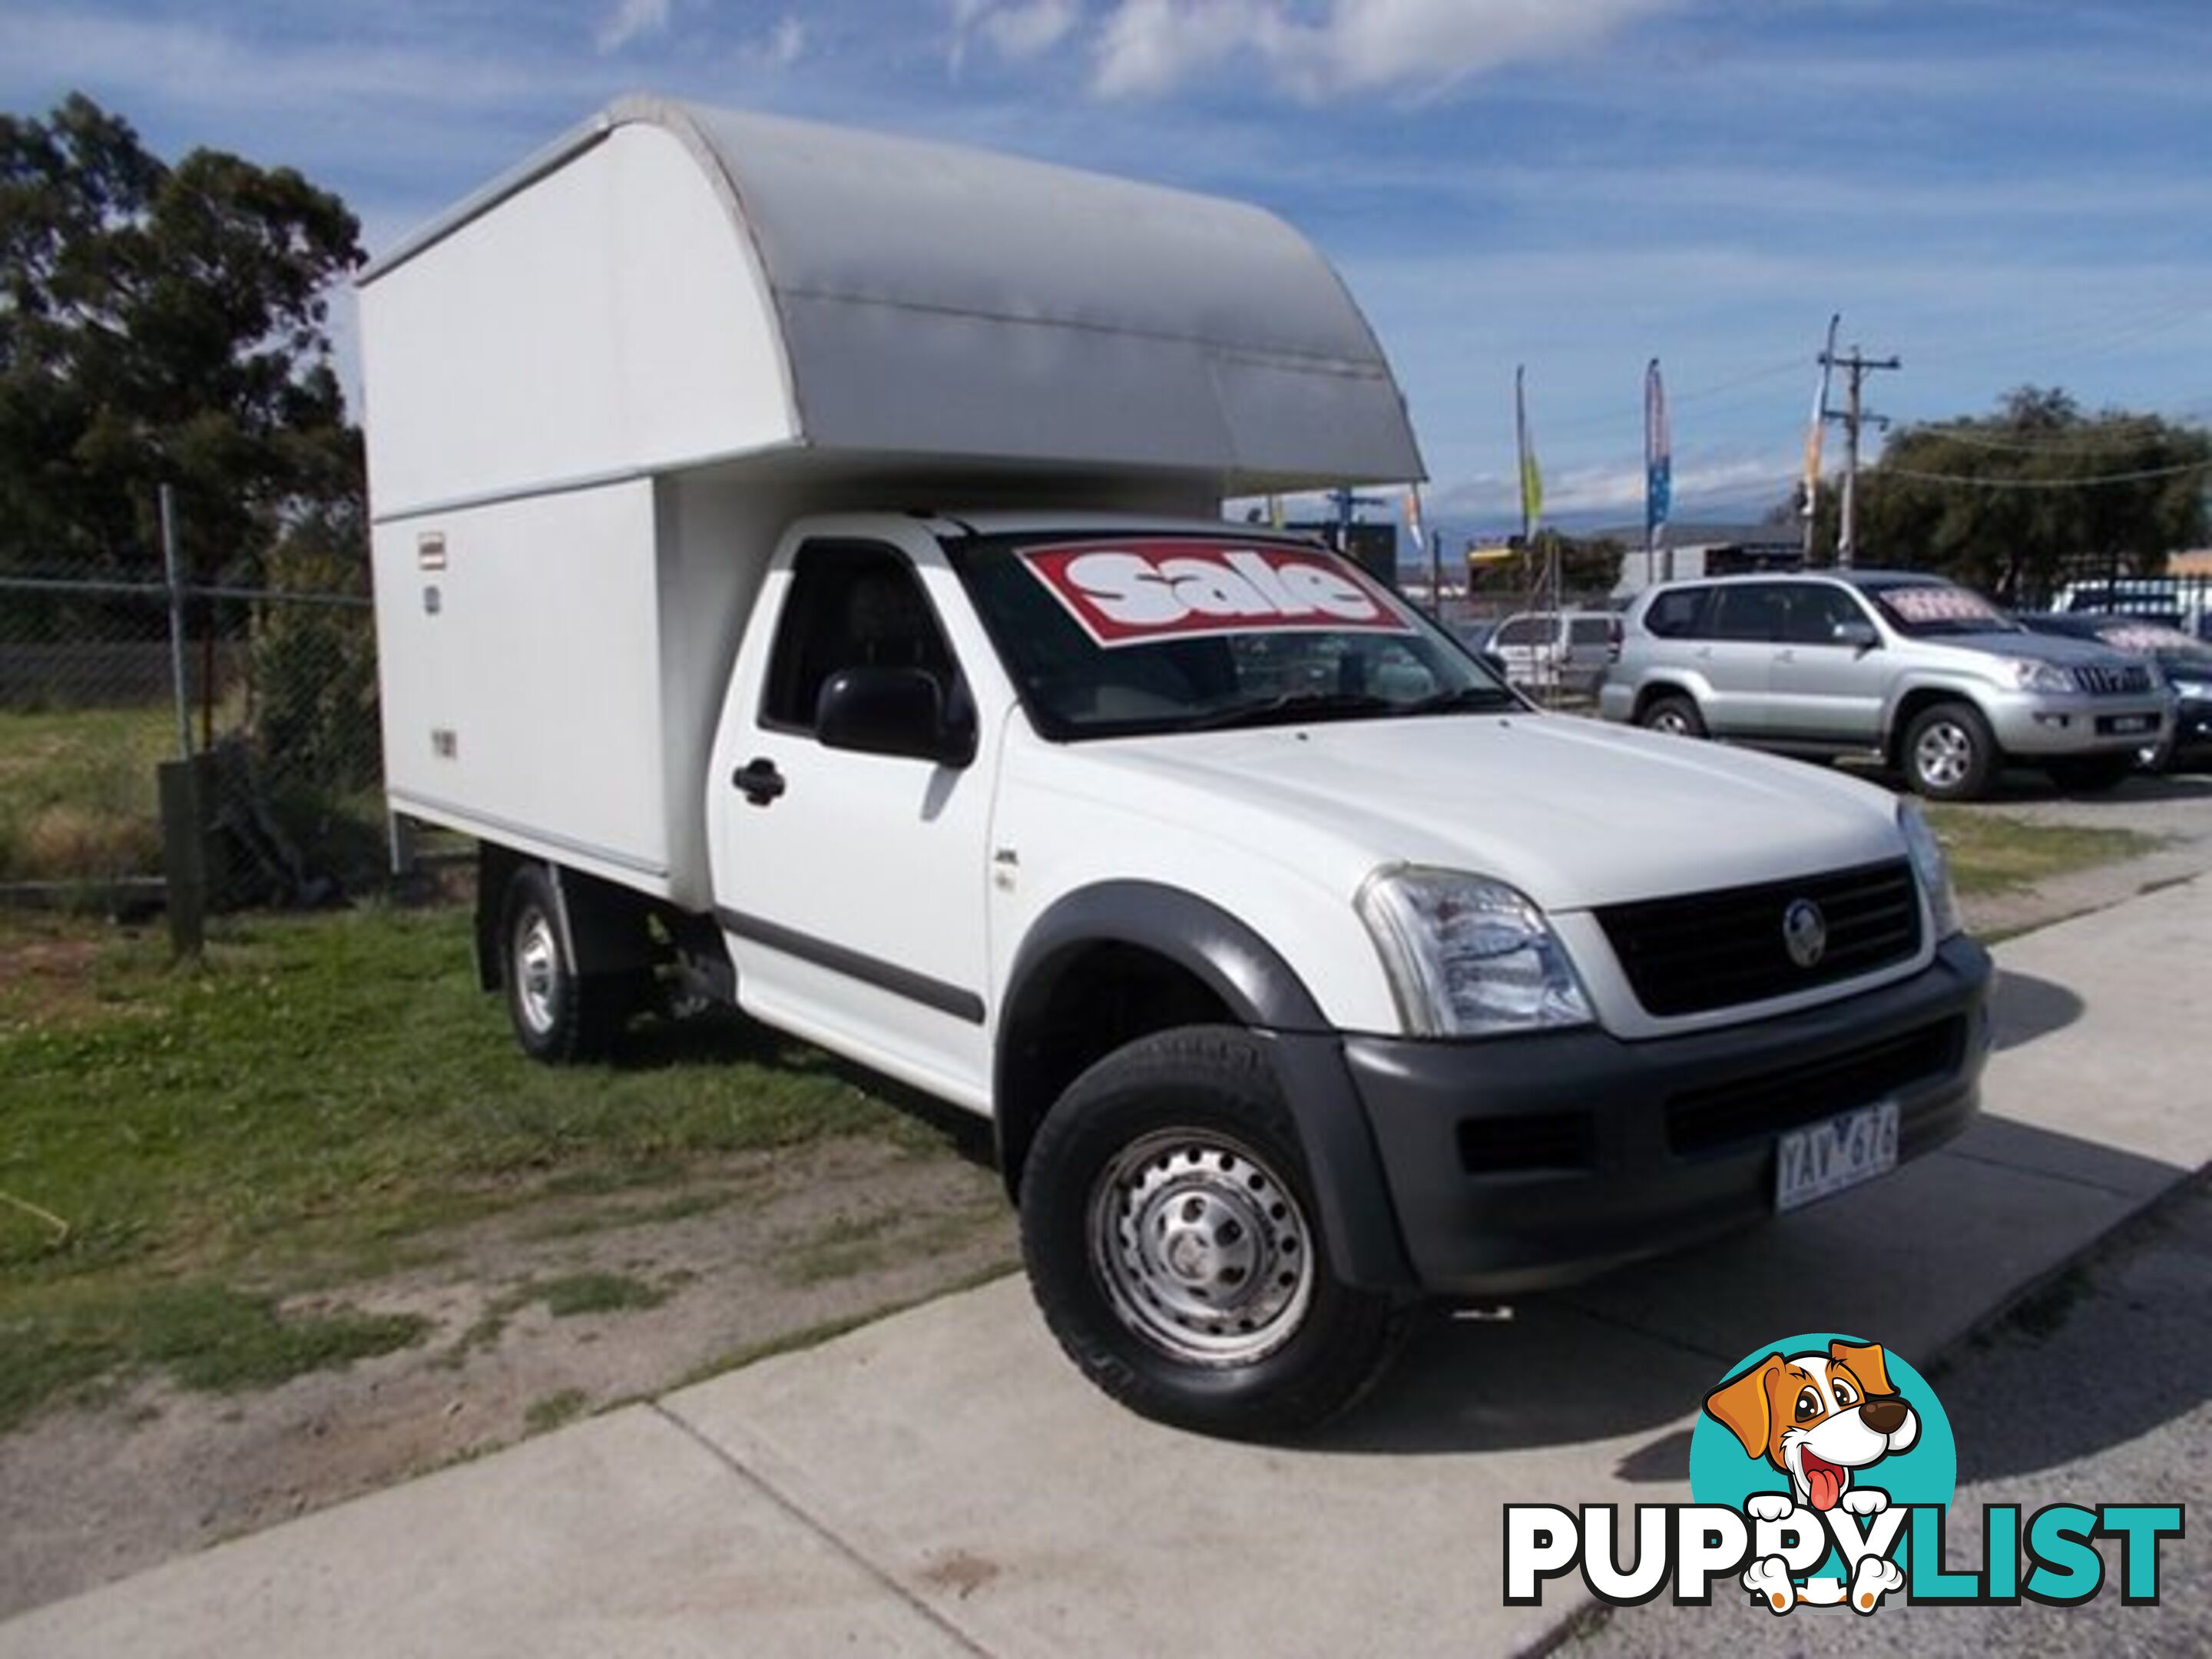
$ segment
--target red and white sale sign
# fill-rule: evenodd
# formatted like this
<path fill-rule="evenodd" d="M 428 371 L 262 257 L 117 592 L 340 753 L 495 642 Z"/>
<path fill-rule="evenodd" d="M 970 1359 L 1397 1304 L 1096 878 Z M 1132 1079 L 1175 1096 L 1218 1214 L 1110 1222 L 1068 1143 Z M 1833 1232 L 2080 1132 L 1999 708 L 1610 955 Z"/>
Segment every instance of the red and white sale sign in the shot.
<path fill-rule="evenodd" d="M 1174 638 L 1266 631 L 1352 631 L 1408 634 L 1416 629 L 1396 600 L 1348 563 L 1322 550 L 1191 540 L 1072 543 L 1027 550 L 1020 556 L 1097 644 L 1109 648 Z"/>

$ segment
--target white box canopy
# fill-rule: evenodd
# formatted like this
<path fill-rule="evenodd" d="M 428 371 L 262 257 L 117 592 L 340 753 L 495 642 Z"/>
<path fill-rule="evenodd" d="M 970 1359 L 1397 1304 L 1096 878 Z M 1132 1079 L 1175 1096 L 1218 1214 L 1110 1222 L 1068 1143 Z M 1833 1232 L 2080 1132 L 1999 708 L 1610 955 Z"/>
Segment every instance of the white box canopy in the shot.
<path fill-rule="evenodd" d="M 971 149 L 641 97 L 621 101 L 388 252 L 360 278 L 372 482 L 379 518 L 754 457 L 894 475 L 1024 473 L 1066 478 L 1172 474 L 1221 496 L 1419 477 L 1421 465 L 1398 389 L 1371 331 L 1328 261 L 1282 220 L 1253 206 Z"/>

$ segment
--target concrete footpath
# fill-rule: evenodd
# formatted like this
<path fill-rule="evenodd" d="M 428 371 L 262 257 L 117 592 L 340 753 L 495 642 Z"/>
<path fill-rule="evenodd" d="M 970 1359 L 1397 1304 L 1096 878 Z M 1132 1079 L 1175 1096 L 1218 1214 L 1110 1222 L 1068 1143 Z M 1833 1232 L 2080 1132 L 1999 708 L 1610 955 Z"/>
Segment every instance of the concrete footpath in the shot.
<path fill-rule="evenodd" d="M 0 1625 L 0 1659 L 143 1654 L 334 1658 L 445 1654 L 586 1655 L 1510 1653 L 1544 1641 L 1580 1604 L 1563 1584 L 1537 1609 L 1502 1606 L 1501 1506 L 1508 1501 L 1633 1504 L 1686 1499 L 1688 1432 L 1702 1395 L 1743 1354 L 1784 1334 L 1832 1328 L 1868 1334 L 1924 1369 L 1941 1349 L 2212 1158 L 2212 878 L 2029 934 L 1999 947 L 1998 1048 L 1987 1076 L 1984 1119 L 1958 1143 L 1887 1180 L 1727 1243 L 1512 1309 L 1510 1318 L 1431 1322 L 1378 1394 L 1323 1439 L 1290 1450 L 1221 1444 L 1145 1424 L 1094 1394 L 1057 1353 L 1017 1278 L 944 1299 L 846 1336 L 196 1555 Z"/>

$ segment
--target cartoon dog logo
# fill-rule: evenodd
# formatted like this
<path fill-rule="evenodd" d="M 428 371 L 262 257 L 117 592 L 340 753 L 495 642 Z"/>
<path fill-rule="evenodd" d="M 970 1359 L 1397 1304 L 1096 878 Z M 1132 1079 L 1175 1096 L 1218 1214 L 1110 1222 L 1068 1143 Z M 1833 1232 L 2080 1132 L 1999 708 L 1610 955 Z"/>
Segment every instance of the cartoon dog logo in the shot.
<path fill-rule="evenodd" d="M 1919 1438 L 1920 1419 L 1890 1382 L 1881 1346 L 1832 1340 L 1826 1352 L 1770 1353 L 1764 1360 L 1711 1392 L 1705 1408 L 1732 1433 L 1749 1457 L 1765 1461 L 1788 1478 L 1790 1493 L 1752 1493 L 1744 1505 L 1753 1519 L 1782 1521 L 1796 1507 L 1870 1516 L 1888 1508 L 1890 1496 L 1880 1486 L 1858 1484 L 1857 1474 L 1891 1454 L 1907 1451 Z M 1753 1562 L 1742 1576 L 1744 1587 L 1784 1613 L 1797 1602 L 1832 1604 L 1844 1599 L 1844 1587 L 1835 1580 L 1816 1579 L 1797 1588 L 1779 1555 Z M 1870 1613 L 1885 1592 L 1902 1584 L 1902 1571 L 1884 1559 L 1870 1556 L 1859 1563 L 1848 1594 L 1855 1610 Z"/>

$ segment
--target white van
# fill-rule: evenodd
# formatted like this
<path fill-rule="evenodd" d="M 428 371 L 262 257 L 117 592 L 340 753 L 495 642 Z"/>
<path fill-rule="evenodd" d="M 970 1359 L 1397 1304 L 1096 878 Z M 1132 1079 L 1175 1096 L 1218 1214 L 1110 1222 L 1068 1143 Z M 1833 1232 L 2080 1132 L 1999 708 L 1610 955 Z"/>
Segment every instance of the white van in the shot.
<path fill-rule="evenodd" d="M 1609 666 L 1618 659 L 1624 631 L 1620 614 L 1608 611 L 1565 611 L 1514 613 L 1501 620 L 1483 647 L 1483 652 L 1500 664 L 1514 684 L 1586 695 L 1594 690 Z"/>

